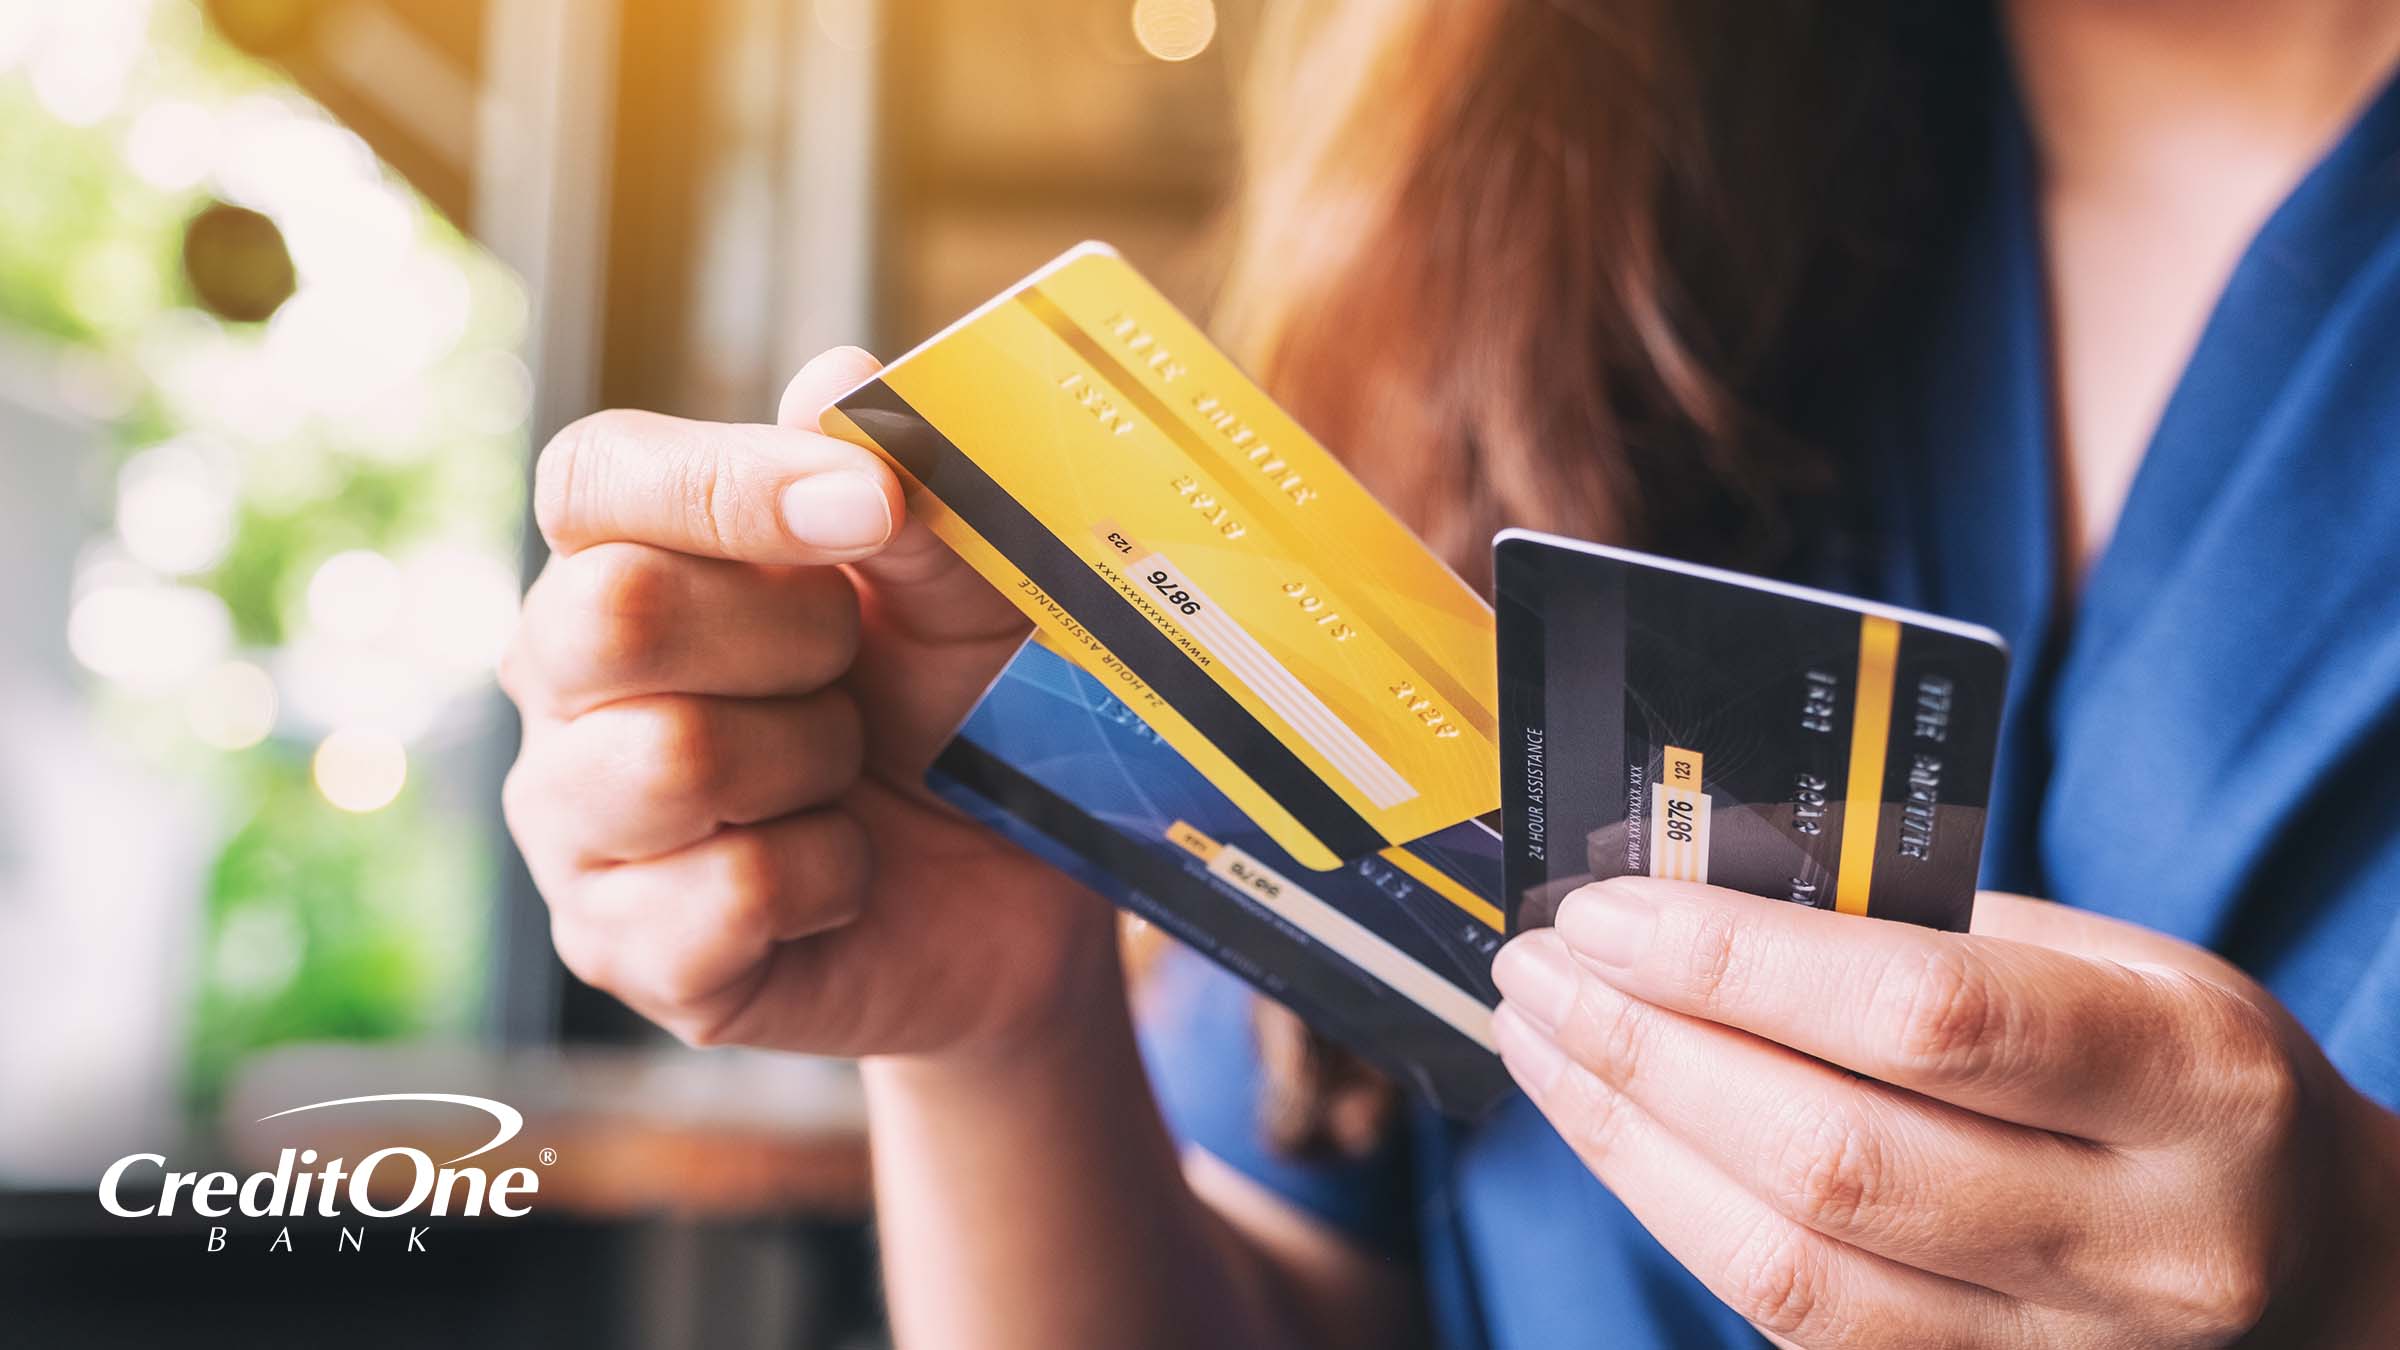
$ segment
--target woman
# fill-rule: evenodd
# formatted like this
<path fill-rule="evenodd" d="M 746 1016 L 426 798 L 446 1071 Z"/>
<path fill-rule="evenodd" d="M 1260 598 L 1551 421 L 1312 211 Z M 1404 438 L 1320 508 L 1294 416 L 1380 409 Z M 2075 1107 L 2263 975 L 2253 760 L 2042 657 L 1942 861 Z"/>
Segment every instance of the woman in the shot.
<path fill-rule="evenodd" d="M 1024 632 L 1013 612 L 915 525 L 874 459 L 813 432 L 820 407 L 875 366 L 841 349 L 799 373 L 774 427 L 720 427 L 612 412 L 570 428 L 541 459 L 538 516 L 553 548 L 505 674 L 528 725 L 507 803 L 570 967 L 687 1038 L 866 1056 L 888 1287 L 901 1340 L 920 1345 L 1395 1345 L 1994 1344 L 2400 1343 L 2400 518 L 2400 9 L 2370 0 L 2022 0 L 1976 5 L 1426 2 L 1349 4 L 1301 34 L 1254 131 L 1262 152 L 1225 323 L 1280 397 L 1469 572 L 1496 524 L 1534 524 L 1750 564 L 1993 624 L 2018 652 L 1985 879 L 2067 905 L 1985 894 L 1971 935 L 1938 934 L 1663 882 L 1594 886 L 1501 954 L 1498 1039 L 1525 1096 L 1477 1128 L 1316 1112 L 1353 1156 L 1299 1157 L 1259 1141 L 1260 1064 L 1246 1002 L 1219 977 L 1169 969 L 1152 1033 L 1168 1129 L 1138 1054 L 1106 908 L 928 801 L 918 772 Z"/>

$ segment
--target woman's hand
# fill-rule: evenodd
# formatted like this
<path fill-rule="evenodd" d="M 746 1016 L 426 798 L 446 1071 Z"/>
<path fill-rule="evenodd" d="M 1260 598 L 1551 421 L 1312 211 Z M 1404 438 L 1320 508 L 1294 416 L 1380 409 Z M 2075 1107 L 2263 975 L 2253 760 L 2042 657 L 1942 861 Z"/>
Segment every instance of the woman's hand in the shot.
<path fill-rule="evenodd" d="M 567 967 L 692 1043 L 739 1042 L 835 1054 L 973 1052 L 1004 1046 L 1116 990 L 1110 912 L 1097 899 L 929 799 L 919 779 L 943 741 L 1025 636 L 1020 616 L 921 525 L 904 524 L 900 486 L 875 454 L 815 431 L 824 404 L 878 368 L 864 352 L 840 348 L 816 359 L 790 385 L 777 426 L 715 425 L 616 411 L 578 421 L 544 449 L 536 475 L 535 516 L 554 554 L 529 594 L 502 681 L 524 714 L 524 745 L 503 794 L 508 821 L 551 908 L 554 941 Z"/>
<path fill-rule="evenodd" d="M 1499 957 L 1498 1044 L 1518 1081 L 1600 1179 L 1715 1293 L 1773 1337 L 1797 1345 L 2202 1345 L 2257 1333 L 2279 1344 L 2400 1345 L 2400 1121 L 2350 1089 L 2274 999 L 2226 963 L 2184 943 L 2093 915 L 2012 896 L 1981 895 L 1971 936 L 1831 914 L 1699 885 L 1631 879 L 1588 886 L 1564 902 L 1556 928 L 1519 937 Z"/>

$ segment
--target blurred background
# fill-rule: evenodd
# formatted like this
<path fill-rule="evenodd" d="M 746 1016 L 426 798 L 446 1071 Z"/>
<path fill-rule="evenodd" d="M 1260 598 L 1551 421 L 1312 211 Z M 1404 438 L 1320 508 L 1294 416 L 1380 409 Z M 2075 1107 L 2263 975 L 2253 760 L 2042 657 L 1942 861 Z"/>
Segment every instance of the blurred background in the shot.
<path fill-rule="evenodd" d="M 0 1344 L 539 1344 L 863 1347 L 881 1345 L 855 1079 L 842 1063 L 674 1048 L 556 966 L 541 909 L 498 823 L 497 792 L 516 734 L 491 673 L 541 549 L 524 520 L 531 451 L 561 424 L 603 405 L 758 421 L 805 357 L 841 341 L 896 353 L 1076 239 L 1108 238 L 1187 304 L 1203 299 L 1233 159 L 1233 92 L 1252 5 L 1163 0 L 0 0 Z M 100 1168 L 129 1151 L 166 1152 L 180 1168 L 266 1166 L 288 1138 L 257 1127 L 266 1112 L 341 1094 L 480 1092 L 526 1111 L 525 1139 L 556 1149 L 531 1220 L 445 1224 L 428 1254 L 334 1253 L 330 1225 L 277 1255 L 250 1229 L 206 1256 L 198 1223 L 112 1220 L 92 1195 Z M 384 1121 L 350 1119 L 359 1139 L 391 1143 Z"/>

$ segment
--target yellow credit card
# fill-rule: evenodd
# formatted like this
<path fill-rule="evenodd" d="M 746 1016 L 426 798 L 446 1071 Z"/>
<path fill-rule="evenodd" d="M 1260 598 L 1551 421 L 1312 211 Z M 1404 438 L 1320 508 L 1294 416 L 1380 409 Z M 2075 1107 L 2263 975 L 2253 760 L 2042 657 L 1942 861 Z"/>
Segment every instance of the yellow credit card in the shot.
<path fill-rule="evenodd" d="M 843 395 L 824 420 L 827 430 L 880 452 L 903 476 L 913 512 L 1032 619 L 1040 635 L 1107 685 L 1296 860 L 1322 871 L 1495 809 L 1498 798 L 1492 610 L 1112 249 L 1082 244 Z"/>

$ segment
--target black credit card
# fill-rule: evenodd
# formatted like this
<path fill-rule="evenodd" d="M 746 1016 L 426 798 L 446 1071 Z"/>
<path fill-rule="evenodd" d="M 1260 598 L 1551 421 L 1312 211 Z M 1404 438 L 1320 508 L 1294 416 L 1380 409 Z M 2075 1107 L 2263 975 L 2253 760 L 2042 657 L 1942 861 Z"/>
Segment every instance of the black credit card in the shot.
<path fill-rule="evenodd" d="M 1964 931 L 1971 916 L 2007 673 L 2007 647 L 1995 633 L 1974 625 L 1581 541 L 1510 529 L 1495 538 L 1504 844 L 1504 899 L 1510 933 L 1547 925 L 1567 892 L 1592 881 L 1630 874 L 1693 880 L 1823 908 Z"/>

